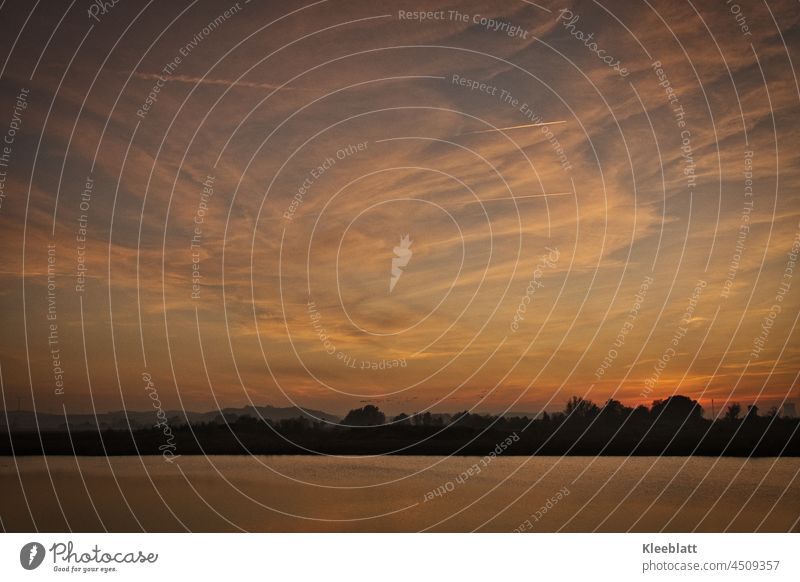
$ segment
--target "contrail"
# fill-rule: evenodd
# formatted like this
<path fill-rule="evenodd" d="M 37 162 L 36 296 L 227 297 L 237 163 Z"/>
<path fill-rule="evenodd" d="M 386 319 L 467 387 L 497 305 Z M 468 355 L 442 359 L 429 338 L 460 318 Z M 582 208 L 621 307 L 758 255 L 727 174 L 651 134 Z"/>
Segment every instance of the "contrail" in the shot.
<path fill-rule="evenodd" d="M 509 197 L 502 197 L 479 200 L 470 200 L 460 203 L 464 206 L 475 204 L 485 204 L 495 202 L 502 202 L 538 198 L 542 198 L 574 195 L 574 192 L 571 191 L 567 192 L 556 192 L 526 195 L 521 195 Z"/>
<path fill-rule="evenodd" d="M 161 80 L 165 82 L 173 82 L 189 84 L 215 85 L 268 90 L 282 89 L 287 90 L 293 89 L 290 87 L 267 83 L 261 83 L 245 81 L 236 81 L 225 79 L 206 78 L 183 75 L 163 75 L 159 73 L 149 73 L 136 71 L 131 74 L 137 78 L 145 80 Z"/>
<path fill-rule="evenodd" d="M 537 123 L 520 125 L 508 127 L 474 131 L 462 133 L 456 135 L 465 135 L 486 133 L 490 132 L 503 131 L 524 128 L 537 127 L 557 124 L 561 124 L 566 123 L 565 119 L 560 121 L 556 121 Z"/>
<path fill-rule="evenodd" d="M 471 200 L 466 203 L 484 203 L 498 201 L 520 200 L 521 199 L 537 198 L 557 196 L 565 196 L 575 194 L 571 191 L 564 192 L 556 192 L 526 195 L 521 195 L 506 197 L 500 197 L 481 200 Z"/>

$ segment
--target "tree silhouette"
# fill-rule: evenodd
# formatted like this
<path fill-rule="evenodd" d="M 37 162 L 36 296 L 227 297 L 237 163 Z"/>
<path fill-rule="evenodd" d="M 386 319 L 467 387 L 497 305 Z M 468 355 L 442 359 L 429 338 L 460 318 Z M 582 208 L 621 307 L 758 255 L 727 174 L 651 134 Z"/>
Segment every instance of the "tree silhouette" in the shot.
<path fill-rule="evenodd" d="M 411 419 L 408 415 L 404 413 L 400 413 L 399 415 L 395 416 L 393 420 L 396 424 L 406 426 L 411 424 Z"/>
<path fill-rule="evenodd" d="M 698 402 L 688 397 L 681 395 L 675 395 L 663 400 L 657 400 L 653 402 L 650 413 L 653 421 L 667 422 L 672 423 L 681 423 L 684 421 L 693 421 L 702 420 L 703 409 Z"/>
<path fill-rule="evenodd" d="M 741 412 L 741 405 L 738 403 L 733 403 L 728 406 L 724 416 L 724 419 L 731 422 L 737 420 Z"/>
<path fill-rule="evenodd" d="M 650 421 L 650 413 L 649 409 L 645 406 L 640 404 L 633 411 L 631 415 L 631 423 L 641 425 L 648 424 Z"/>
<path fill-rule="evenodd" d="M 572 396 L 566 405 L 565 412 L 568 418 L 575 421 L 589 421 L 596 417 L 599 414 L 600 410 L 592 401 L 576 396 Z"/>
<path fill-rule="evenodd" d="M 349 411 L 342 423 L 346 425 L 357 426 L 370 426 L 385 424 L 385 415 L 379 408 L 373 405 L 367 405 L 362 408 Z"/>
<path fill-rule="evenodd" d="M 617 423 L 626 419 L 632 411 L 632 408 L 627 407 L 617 400 L 613 399 L 609 399 L 600 411 L 600 419 L 605 422 L 610 422 Z"/>

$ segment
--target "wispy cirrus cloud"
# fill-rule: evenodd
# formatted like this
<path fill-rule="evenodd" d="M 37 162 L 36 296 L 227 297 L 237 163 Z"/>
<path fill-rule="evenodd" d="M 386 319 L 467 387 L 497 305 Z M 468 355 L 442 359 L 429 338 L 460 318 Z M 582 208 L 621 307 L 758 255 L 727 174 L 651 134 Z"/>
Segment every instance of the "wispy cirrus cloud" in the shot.
<path fill-rule="evenodd" d="M 201 344 L 215 396 L 234 405 L 254 393 L 262 403 L 286 404 L 286 393 L 313 407 L 344 411 L 362 399 L 345 395 L 349 391 L 396 403 L 409 396 L 420 409 L 457 389 L 439 408 L 459 409 L 499 383 L 492 402 L 509 403 L 531 385 L 518 407 L 594 387 L 593 398 L 639 402 L 642 382 L 670 344 L 698 279 L 708 281 L 680 346 L 652 396 L 660 397 L 677 388 L 698 396 L 707 382 L 715 395 L 735 389 L 751 399 L 766 380 L 762 360 L 746 365 L 752 342 L 772 304 L 797 230 L 800 154 L 790 146 L 798 132 L 798 96 L 780 36 L 764 7 L 748 8 L 753 37 L 744 43 L 724 5 L 703 7 L 701 14 L 715 34 L 713 41 L 691 8 L 674 2 L 634 5 L 619 1 L 580 8 L 582 25 L 609 54 L 622 55 L 631 76 L 622 80 L 556 22 L 557 15 L 526 5 L 503 7 L 476 2 L 451 2 L 460 12 L 507 20 L 535 33 L 523 40 L 457 21 L 412 22 L 389 17 L 331 28 L 332 14 L 321 4 L 228 52 L 262 24 L 282 15 L 279 5 L 250 3 L 248 18 L 226 21 L 172 76 L 156 73 L 185 41 L 177 31 L 150 48 L 143 66 L 135 43 L 120 43 L 113 70 L 87 90 L 106 51 L 80 51 L 62 85 L 59 80 L 72 46 L 56 35 L 32 83 L 32 114 L 25 113 L 24 130 L 44 140 L 14 149 L 16 169 L 6 179 L 0 238 L 7 257 L 2 275 L 9 314 L 2 335 L 7 385 L 26 384 L 23 313 L 27 316 L 36 384 L 47 382 L 45 290 L 48 242 L 58 244 L 59 318 L 76 407 L 86 399 L 78 298 L 73 291 L 78 221 L 86 214 L 89 291 L 83 300 L 94 386 L 116 386 L 109 348 L 116 341 L 128 382 L 140 371 L 142 343 L 152 372 L 196 409 L 211 405 L 205 373 L 198 374 Z M 789 316 L 782 316 L 771 333 L 763 361 L 777 364 L 763 391 L 773 401 L 785 391 L 798 358 Z M 697 185 L 688 192 L 682 137 L 669 101 L 652 67 L 660 60 L 686 113 Z M 390 296 L 388 289 L 393 248 L 405 233 L 414 240 L 413 257 Z M 742 245 L 744 151 L 753 150 L 754 204 Z M 789 1 L 769 5 L 791 51 L 797 11 Z M 337 24 L 375 16 L 375 3 L 354 1 L 336 7 Z M 623 346 L 614 347 L 644 278 L 654 278 Z M 540 282 L 517 333 L 508 328 L 532 280 Z M 86 42 L 109 48 L 117 39 L 109 24 L 96 27 Z M 8 63 L 18 84 L 26 83 L 30 69 L 20 49 Z M 134 114 L 160 79 L 165 83 L 145 120 Z M 559 261 L 534 278 L 544 247 L 559 248 Z M 96 183 L 89 211 L 80 209 L 82 183 L 91 171 Z M 494 95 L 453 84 L 453 74 L 498 88 Z M 141 38 L 157 37 L 163 18 L 142 21 Z M 601 380 L 593 375 L 612 347 L 619 352 Z M 372 364 L 403 357 L 407 367 L 372 370 Z M 205 203 L 197 250 L 191 247 L 201 202 Z M 116 406 L 114 390 L 97 390 L 102 405 Z M 203 202 L 203 181 L 214 175 L 214 195 Z M 196 22 L 206 22 L 216 9 L 197 6 Z M 789 294 L 782 313 L 796 313 L 799 297 Z M 734 262 L 730 297 L 719 297 Z M 605 11 L 624 15 L 627 31 Z M 308 313 L 308 300 L 315 302 L 318 326 Z M 200 300 L 190 297 L 194 283 L 201 287 Z M 21 311 L 24 279 L 28 311 Z M 383 396 L 411 385 L 403 396 Z M 229 91 L 188 90 L 196 85 Z M 572 169 L 559 162 L 559 146 Z M 295 203 L 292 221 L 283 215 Z"/>

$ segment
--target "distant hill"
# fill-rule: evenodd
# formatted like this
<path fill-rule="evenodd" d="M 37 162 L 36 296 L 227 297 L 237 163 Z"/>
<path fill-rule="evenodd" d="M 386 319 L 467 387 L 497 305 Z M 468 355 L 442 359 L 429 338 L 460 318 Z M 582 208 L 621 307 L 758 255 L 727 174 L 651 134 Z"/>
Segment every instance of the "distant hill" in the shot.
<path fill-rule="evenodd" d="M 66 418 L 62 415 L 29 411 L 0 411 L 0 429 L 4 430 L 7 424 L 14 431 L 34 431 L 63 430 L 68 426 L 72 431 L 106 429 L 144 428 L 153 426 L 157 422 L 155 411 L 127 411 L 119 411 L 100 413 L 96 415 L 88 414 L 69 414 Z M 177 426 L 189 424 L 222 422 L 222 414 L 229 421 L 234 421 L 241 417 L 263 418 L 272 421 L 277 421 L 294 418 L 305 417 L 311 420 L 321 420 L 333 423 L 339 422 L 339 417 L 325 412 L 310 409 L 305 411 L 296 407 L 275 407 L 269 405 L 255 407 L 225 408 L 221 410 L 202 412 L 175 410 L 165 411 L 170 425 Z"/>

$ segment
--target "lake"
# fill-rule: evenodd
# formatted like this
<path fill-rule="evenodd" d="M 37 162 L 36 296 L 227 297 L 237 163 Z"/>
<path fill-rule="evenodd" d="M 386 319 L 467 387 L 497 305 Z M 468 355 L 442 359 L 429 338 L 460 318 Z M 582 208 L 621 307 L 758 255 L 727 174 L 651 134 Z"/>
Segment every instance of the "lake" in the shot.
<path fill-rule="evenodd" d="M 182 456 L 172 465 L 159 457 L 50 457 L 0 457 L 0 516 L 5 531 L 239 531 L 390 532 L 423 531 L 552 532 L 629 531 L 706 532 L 799 531 L 800 510 L 800 459 L 677 457 L 499 457 L 482 464 L 480 457 L 438 457 L 410 456 L 342 458 L 310 456 Z"/>

